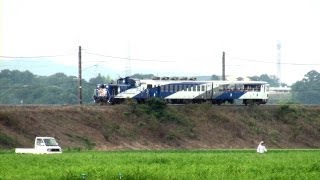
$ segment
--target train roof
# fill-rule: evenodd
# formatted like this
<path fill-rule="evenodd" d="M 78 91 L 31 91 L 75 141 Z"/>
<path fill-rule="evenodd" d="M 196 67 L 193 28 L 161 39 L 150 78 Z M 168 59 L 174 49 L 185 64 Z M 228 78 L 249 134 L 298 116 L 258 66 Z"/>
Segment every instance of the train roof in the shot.
<path fill-rule="evenodd" d="M 142 83 L 151 83 L 149 84 L 156 83 L 162 84 L 175 83 L 210 83 L 227 84 L 268 84 L 267 82 L 263 81 L 229 81 L 211 80 L 207 80 L 202 81 L 194 80 L 156 80 L 148 79 L 144 79 L 139 81 Z"/>

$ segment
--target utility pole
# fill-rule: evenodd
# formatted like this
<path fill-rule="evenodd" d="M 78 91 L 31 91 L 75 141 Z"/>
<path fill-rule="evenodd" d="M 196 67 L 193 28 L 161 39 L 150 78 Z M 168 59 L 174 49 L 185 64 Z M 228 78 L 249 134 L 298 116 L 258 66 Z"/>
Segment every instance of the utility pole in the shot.
<path fill-rule="evenodd" d="M 127 77 L 131 76 L 131 66 L 130 57 L 131 59 L 130 54 L 130 40 L 128 43 L 128 58 L 126 62 L 125 72 L 125 76 Z"/>
<path fill-rule="evenodd" d="M 281 87 L 281 44 L 279 40 L 277 43 L 277 76 L 279 84 L 279 87 Z"/>
<path fill-rule="evenodd" d="M 225 52 L 223 52 L 222 59 L 222 80 L 225 81 L 226 80 L 225 73 Z"/>
<path fill-rule="evenodd" d="M 82 80 L 81 82 L 82 78 L 82 74 L 81 63 L 81 46 L 79 46 L 79 50 L 78 57 L 79 60 L 78 69 L 79 74 L 78 79 L 78 83 L 79 89 L 78 91 L 79 105 L 82 105 Z"/>

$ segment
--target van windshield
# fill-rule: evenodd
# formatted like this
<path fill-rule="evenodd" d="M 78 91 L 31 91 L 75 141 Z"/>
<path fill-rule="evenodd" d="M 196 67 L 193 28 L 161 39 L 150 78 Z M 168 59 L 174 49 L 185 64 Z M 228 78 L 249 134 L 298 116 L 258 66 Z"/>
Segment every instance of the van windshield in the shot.
<path fill-rule="evenodd" d="M 55 139 L 44 139 L 45 145 L 48 146 L 57 146 L 58 144 Z"/>

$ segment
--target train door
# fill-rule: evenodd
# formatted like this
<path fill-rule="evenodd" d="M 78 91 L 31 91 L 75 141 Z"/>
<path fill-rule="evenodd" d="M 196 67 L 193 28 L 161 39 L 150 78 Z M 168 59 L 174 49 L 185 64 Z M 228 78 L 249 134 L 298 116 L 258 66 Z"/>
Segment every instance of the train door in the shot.
<path fill-rule="evenodd" d="M 213 100 L 214 96 L 214 91 L 213 93 L 214 90 L 213 83 L 211 83 L 211 88 L 210 93 L 211 91 L 210 97 L 211 95 L 210 99 Z"/>
<path fill-rule="evenodd" d="M 211 99 L 211 94 L 212 88 L 210 91 L 210 86 L 212 86 L 212 83 L 208 84 L 210 83 L 206 83 L 205 86 L 205 98 L 206 100 Z"/>
<path fill-rule="evenodd" d="M 112 96 L 116 96 L 119 92 L 119 89 L 120 87 L 116 85 L 110 85 L 109 88 L 109 92 Z"/>
<path fill-rule="evenodd" d="M 157 93 L 156 97 L 159 98 L 160 98 L 161 88 L 159 84 L 156 89 L 158 89 L 155 91 L 157 91 L 156 95 Z"/>
<path fill-rule="evenodd" d="M 146 92 L 147 98 L 150 98 L 150 94 L 152 90 L 152 84 L 147 84 L 147 87 Z"/>

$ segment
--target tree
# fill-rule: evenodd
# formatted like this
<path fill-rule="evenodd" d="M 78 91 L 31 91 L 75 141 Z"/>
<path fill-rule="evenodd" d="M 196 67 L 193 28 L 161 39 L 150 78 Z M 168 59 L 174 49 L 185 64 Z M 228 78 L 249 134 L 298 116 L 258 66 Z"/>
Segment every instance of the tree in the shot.
<path fill-rule="evenodd" d="M 111 79 L 108 75 L 107 77 L 101 76 L 100 72 L 97 77 L 89 79 L 89 83 L 92 84 L 96 85 L 99 84 L 107 84 L 111 82 Z"/>
<path fill-rule="evenodd" d="M 306 82 L 313 83 L 311 82 L 316 82 L 320 81 L 320 75 L 317 71 L 313 70 L 309 72 L 304 76 L 303 81 Z"/>
<path fill-rule="evenodd" d="M 152 74 L 135 74 L 131 76 L 132 78 L 141 79 L 151 79 L 155 76 Z"/>
<path fill-rule="evenodd" d="M 243 81 L 245 79 L 243 77 L 239 77 L 238 76 L 237 81 Z"/>
<path fill-rule="evenodd" d="M 253 76 L 249 77 L 250 80 L 253 81 L 259 81 L 259 76 Z"/>
<path fill-rule="evenodd" d="M 257 76 L 248 77 L 253 81 L 264 81 L 268 82 L 268 84 L 272 87 L 278 87 L 280 85 L 279 83 L 279 79 L 274 75 L 270 75 L 270 76 L 266 74 L 261 74 L 263 75 Z M 285 85 L 287 84 L 283 83 L 282 85 L 286 86 Z"/>
<path fill-rule="evenodd" d="M 211 76 L 211 80 L 220 80 L 220 77 L 214 74 Z"/>
<path fill-rule="evenodd" d="M 292 89 L 293 95 L 294 100 L 300 103 L 307 104 L 320 104 L 320 92 L 319 94 L 320 86 L 320 73 L 314 70 L 308 72 L 301 81 L 298 81 L 292 85 Z"/>
<path fill-rule="evenodd" d="M 268 82 L 268 84 L 272 87 L 277 87 L 281 84 L 279 84 L 279 79 L 274 75 L 272 75 L 268 76 L 267 74 L 264 74 L 260 75 L 259 79 L 260 81 L 264 81 Z"/>

